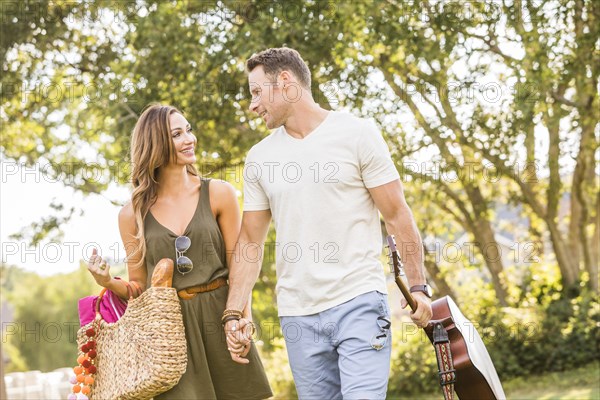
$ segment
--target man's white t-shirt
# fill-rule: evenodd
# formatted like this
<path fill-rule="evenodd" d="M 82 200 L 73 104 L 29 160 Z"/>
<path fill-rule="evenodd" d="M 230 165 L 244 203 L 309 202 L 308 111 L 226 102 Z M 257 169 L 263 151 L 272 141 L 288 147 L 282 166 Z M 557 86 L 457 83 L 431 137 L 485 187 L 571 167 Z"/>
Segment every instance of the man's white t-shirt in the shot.
<path fill-rule="evenodd" d="M 345 302 L 361 294 L 374 290 L 387 293 L 383 269 L 380 260 L 382 241 L 379 213 L 367 189 L 382 185 L 400 178 L 386 144 L 379 131 L 373 123 L 346 113 L 330 111 L 324 121 L 304 139 L 297 139 L 289 135 L 283 127 L 278 128 L 249 150 L 244 169 L 244 211 L 271 210 L 276 230 L 276 243 L 266 243 L 265 248 L 275 247 L 277 280 L 276 287 L 279 316 L 300 316 L 318 313 Z"/>

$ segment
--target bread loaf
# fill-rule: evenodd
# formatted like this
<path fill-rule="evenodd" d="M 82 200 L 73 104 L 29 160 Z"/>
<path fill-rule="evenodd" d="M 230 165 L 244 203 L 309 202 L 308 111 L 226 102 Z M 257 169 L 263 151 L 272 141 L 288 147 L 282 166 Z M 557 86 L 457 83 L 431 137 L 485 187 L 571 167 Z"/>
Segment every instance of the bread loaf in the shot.
<path fill-rule="evenodd" d="M 162 258 L 157 264 L 152 274 L 151 287 L 172 287 L 172 281 L 174 266 L 172 259 L 168 258 Z"/>

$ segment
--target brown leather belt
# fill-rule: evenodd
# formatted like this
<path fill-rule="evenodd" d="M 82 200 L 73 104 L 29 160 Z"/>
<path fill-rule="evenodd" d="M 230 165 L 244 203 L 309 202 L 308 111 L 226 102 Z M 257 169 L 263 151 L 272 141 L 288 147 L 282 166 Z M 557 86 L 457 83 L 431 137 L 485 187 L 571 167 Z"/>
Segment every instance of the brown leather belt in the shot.
<path fill-rule="evenodd" d="M 180 290 L 177 292 L 179 297 L 185 300 L 193 299 L 198 293 L 201 293 L 215 290 L 221 287 L 226 285 L 228 283 L 226 278 L 218 278 L 206 284 L 195 286 Z"/>

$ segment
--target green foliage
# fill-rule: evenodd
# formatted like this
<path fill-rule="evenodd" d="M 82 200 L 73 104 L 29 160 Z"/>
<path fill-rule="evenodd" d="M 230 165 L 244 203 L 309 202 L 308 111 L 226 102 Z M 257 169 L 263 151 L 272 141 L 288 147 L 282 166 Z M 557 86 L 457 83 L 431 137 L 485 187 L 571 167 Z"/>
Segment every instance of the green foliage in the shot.
<path fill-rule="evenodd" d="M 519 321 L 513 321 L 513 326 L 508 326 L 505 311 L 503 321 L 506 330 L 515 326 L 521 329 L 512 329 L 506 340 L 496 342 L 493 348 L 498 355 L 512 353 L 513 361 L 510 368 L 505 368 L 506 376 L 517 376 L 524 373 L 529 374 L 538 371 L 560 371 L 576 367 L 600 357 L 600 313 L 598 296 L 585 287 L 585 280 L 581 283 L 582 291 L 578 296 L 571 298 L 561 296 L 561 284 L 556 279 L 557 274 L 540 274 L 533 271 L 532 278 L 524 285 L 521 300 L 535 306 L 521 309 L 530 312 L 520 315 Z M 554 280 L 548 279 L 554 275 Z"/>
<path fill-rule="evenodd" d="M 545 372 L 570 370 L 600 359 L 600 306 L 598 297 L 585 288 L 580 295 L 571 299 L 561 297 L 560 275 L 556 266 L 539 265 L 529 269 L 529 276 L 518 291 L 519 307 L 496 307 L 494 291 L 475 280 L 466 283 L 457 290 L 460 296 L 456 301 L 464 315 L 473 323 L 486 345 L 501 380 L 505 381 L 513 378 L 531 376 Z M 434 356 L 434 350 L 423 332 L 407 321 L 394 321 L 394 343 L 388 396 L 393 397 L 431 393 L 437 386 L 437 367 Z"/>
<path fill-rule="evenodd" d="M 262 361 L 274 394 L 274 399 L 292 399 L 298 397 L 296 391 L 285 347 L 284 339 L 280 337 L 273 340 L 270 351 L 261 352 Z"/>
<path fill-rule="evenodd" d="M 527 364 L 532 372 L 537 370 L 550 371 L 561 371 L 581 365 L 600 358 L 600 313 L 598 299 L 586 290 L 583 294 L 574 299 L 561 298 L 552 302 L 544 311 L 545 313 L 539 334 L 535 342 L 525 348 L 528 353 L 537 353 L 530 356 Z"/>
<path fill-rule="evenodd" d="M 7 370 L 33 370 L 50 371 L 60 367 L 67 367 L 74 364 L 77 352 L 75 340 L 79 324 L 77 302 L 82 297 L 99 293 L 99 289 L 83 264 L 79 269 L 71 273 L 42 277 L 34 273 L 26 273 L 14 267 L 1 267 L 8 277 L 2 284 L 3 297 L 14 309 L 14 321 L 5 325 L 2 339 L 7 345 L 7 354 L 12 358 Z"/>
<path fill-rule="evenodd" d="M 577 243 L 589 244 L 598 201 L 594 175 L 595 130 L 598 119 L 598 76 L 596 40 L 598 29 L 597 3 L 591 0 L 512 3 L 497 5 L 471 1 L 462 8 L 458 2 L 413 3 L 393 0 L 338 2 L 301 1 L 249 2 L 230 1 L 182 2 L 148 0 L 136 2 L 15 2 L 2 9 L 2 90 L 3 156 L 29 164 L 50 162 L 71 168 L 63 169 L 65 183 L 84 193 L 103 192 L 111 181 L 127 183 L 129 136 L 138 114 L 149 102 L 168 102 L 183 109 L 199 136 L 200 170 L 217 172 L 241 165 L 248 148 L 266 134 L 265 127 L 255 122 L 249 112 L 244 61 L 251 53 L 269 47 L 286 45 L 300 50 L 313 72 L 313 87 L 317 101 L 326 108 L 344 106 L 361 115 L 374 118 L 384 130 L 397 165 L 425 159 L 433 163 L 433 175 L 419 166 L 401 171 L 414 178 L 405 188 L 424 235 L 438 235 L 440 226 L 453 222 L 454 228 L 468 231 L 483 247 L 493 241 L 497 227 L 494 205 L 507 203 L 522 207 L 529 218 L 554 230 L 551 238 L 564 279 L 574 284 L 581 260 L 597 280 L 597 250 L 584 257 Z M 37 241 L 56 232 L 71 214 L 55 215 L 23 233 Z M 499 275 L 504 266 L 486 261 L 501 305 L 508 291 Z M 571 193 L 570 200 L 578 204 L 563 218 L 556 208 L 563 193 Z M 104 178 L 89 180 L 84 172 L 91 161 Z M 568 237 L 554 228 L 569 219 Z M 490 78 L 502 94 L 481 87 Z M 498 180 L 485 179 L 488 171 L 498 172 Z M 548 150 L 540 148 L 541 139 L 551 144 Z M 81 148 L 98 157 L 82 157 Z M 547 164 L 550 177 L 542 180 L 544 169 Z M 573 173 L 572 186 L 565 177 Z"/>
<path fill-rule="evenodd" d="M 313 90 L 318 103 L 327 108 L 344 106 L 363 116 L 373 117 L 382 128 L 405 183 L 405 191 L 423 235 L 448 238 L 467 232 L 480 242 L 482 226 L 499 229 L 494 209 L 498 203 L 517 207 L 531 223 L 526 240 L 548 237 L 559 253 L 558 266 L 530 265 L 523 281 L 506 278 L 508 303 L 515 308 L 499 308 L 494 285 L 477 277 L 463 283 L 453 278 L 457 268 L 477 272 L 468 262 L 440 266 L 465 315 L 478 324 L 502 378 L 542 371 L 570 368 L 598 356 L 598 299 L 579 286 L 567 295 L 556 271 L 574 283 L 582 264 L 598 265 L 597 243 L 589 241 L 591 232 L 597 232 L 598 190 L 594 156 L 598 149 L 598 2 L 591 0 L 504 2 L 496 8 L 492 3 L 470 2 L 467 12 L 456 2 L 350 1 L 222 2 L 107 1 L 79 2 L 41 0 L 34 2 L 11 2 L 1 9 L 2 33 L 0 37 L 2 130 L 1 156 L 28 164 L 53 162 L 65 184 L 85 193 L 104 192 L 111 180 L 126 185 L 129 169 L 129 134 L 144 105 L 157 101 L 181 107 L 199 135 L 200 172 L 214 176 L 240 166 L 248 149 L 267 133 L 249 114 L 244 61 L 254 51 L 285 45 L 299 49 L 313 72 Z M 3 300 L 13 303 L 17 324 L 38 334 L 11 334 L 6 347 L 16 369 L 49 369 L 72 364 L 74 349 L 65 332 L 55 344 L 46 339 L 54 325 L 77 321 L 76 299 L 99 291 L 85 270 L 47 278 L 3 266 Z M 390 394 L 399 395 L 426 388 L 424 382 L 435 382 L 432 352 L 425 338 L 407 334 L 407 323 L 394 333 L 394 353 Z M 274 250 L 267 248 L 261 276 L 253 295 L 255 320 L 261 325 L 277 326 Z M 286 396 L 293 397 L 288 373 L 279 374 L 286 362 L 279 329 L 271 329 L 272 335 L 262 339 L 271 378 Z M 54 213 L 16 238 L 36 242 L 49 236 L 60 239 L 60 225 L 75 213 L 56 205 Z M 478 89 L 490 77 L 507 94 L 497 101 L 489 101 L 496 93 Z M 424 158 L 435 163 L 431 175 L 418 164 L 416 171 L 404 167 L 406 163 Z M 101 179 L 85 178 L 89 162 L 108 176 Z M 454 170 L 466 179 L 444 179 L 440 173 Z M 559 201 L 568 194 L 573 206 L 558 210 Z M 597 269 L 589 268 L 589 283 L 597 285 Z M 499 181 L 485 179 L 488 171 L 499 171 Z M 588 258 L 578 257 L 590 242 Z M 273 230 L 266 241 L 276 243 Z"/>
<path fill-rule="evenodd" d="M 277 344 L 282 338 L 281 330 L 279 324 L 275 292 L 276 282 L 275 248 L 276 238 L 275 231 L 272 226 L 268 233 L 264 250 L 263 262 L 260 276 L 254 287 L 252 309 L 254 321 L 262 328 L 262 339 L 264 351 L 268 352 L 276 349 Z"/>
<path fill-rule="evenodd" d="M 523 297 L 530 298 L 525 302 L 532 305 L 515 308 L 497 308 L 483 302 L 476 305 L 482 310 L 473 320 L 477 322 L 501 378 L 507 378 L 538 373 L 542 371 L 561 371 L 574 368 L 600 358 L 600 314 L 598 298 L 587 290 L 583 291 L 581 295 L 572 299 L 561 297 L 559 283 L 555 280 L 551 287 L 547 282 L 531 282 L 531 291 Z M 534 298 L 543 292 L 545 297 L 539 302 Z"/>
<path fill-rule="evenodd" d="M 412 394 L 427 393 L 432 391 L 438 383 L 437 372 L 437 364 L 435 358 L 435 353 L 425 333 L 410 322 L 405 321 L 393 321 L 392 329 L 393 331 L 393 349 L 390 378 L 388 386 L 388 397 L 393 398 Z"/>

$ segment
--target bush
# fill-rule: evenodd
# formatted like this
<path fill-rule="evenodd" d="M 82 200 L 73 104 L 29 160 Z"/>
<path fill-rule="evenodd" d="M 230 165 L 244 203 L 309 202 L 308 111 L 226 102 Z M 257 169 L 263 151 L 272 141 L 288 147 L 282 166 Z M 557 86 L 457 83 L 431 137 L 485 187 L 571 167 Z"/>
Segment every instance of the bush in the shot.
<path fill-rule="evenodd" d="M 261 351 L 261 356 L 275 399 L 292 399 L 298 397 L 296 391 L 287 355 L 283 338 L 279 337 L 272 340 L 269 353 Z"/>
<path fill-rule="evenodd" d="M 87 270 L 86 266 L 82 264 L 78 270 L 65 274 L 60 274 L 44 277 L 32 272 L 27 272 L 15 267 L 3 267 L 3 273 L 10 277 L 2 283 L 3 297 L 14 309 L 14 320 L 5 325 L 2 340 L 10 360 L 6 371 L 40 370 L 45 372 L 74 365 L 77 355 L 76 332 L 79 327 L 78 308 L 78 298 L 99 293 L 100 289 Z"/>
<path fill-rule="evenodd" d="M 557 281 L 550 284 L 544 283 L 542 289 L 534 282 L 529 282 L 521 298 L 534 306 L 508 309 L 495 309 L 489 314 L 486 323 L 496 326 L 508 333 L 498 340 L 488 341 L 488 347 L 500 376 L 504 378 L 553 371 L 562 371 L 575 368 L 598 359 L 600 355 L 599 347 L 600 341 L 600 316 L 598 298 L 585 288 L 576 298 L 566 298 Z"/>
<path fill-rule="evenodd" d="M 577 297 L 569 298 L 565 295 L 553 266 L 541 265 L 530 270 L 528 275 L 510 300 L 519 307 L 497 307 L 493 289 L 481 281 L 473 280 L 457 290 L 461 295 L 456 301 L 464 315 L 473 322 L 484 342 L 493 361 L 501 381 L 518 376 L 523 377 L 535 374 L 573 369 L 600 359 L 600 311 L 597 295 L 584 288 Z M 395 324 L 401 328 L 395 330 L 388 397 L 418 395 L 437 392 L 439 388 L 434 350 L 424 333 L 406 320 Z"/>
<path fill-rule="evenodd" d="M 388 387 L 388 398 L 403 397 L 410 394 L 425 393 L 430 393 L 438 388 L 437 366 L 434 349 L 424 332 L 406 319 L 405 321 L 394 321 L 392 328 L 393 348 L 390 377 Z"/>

